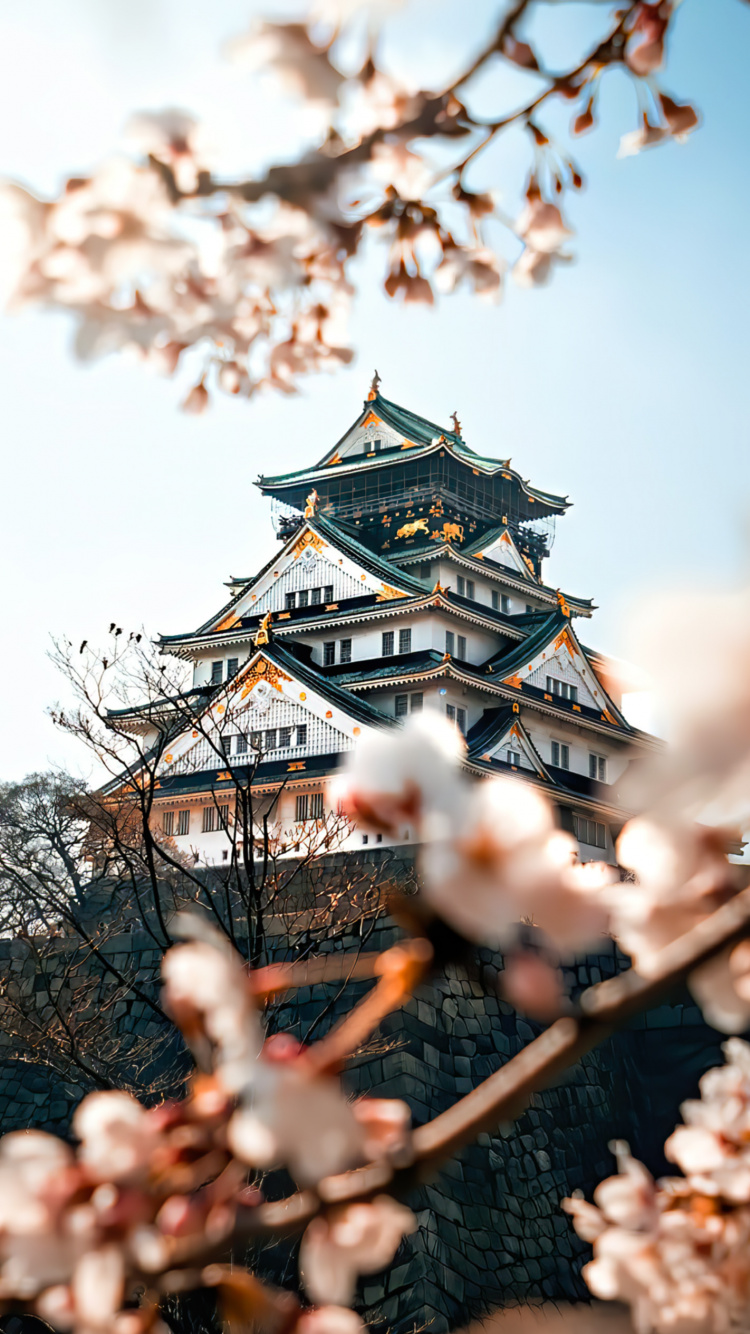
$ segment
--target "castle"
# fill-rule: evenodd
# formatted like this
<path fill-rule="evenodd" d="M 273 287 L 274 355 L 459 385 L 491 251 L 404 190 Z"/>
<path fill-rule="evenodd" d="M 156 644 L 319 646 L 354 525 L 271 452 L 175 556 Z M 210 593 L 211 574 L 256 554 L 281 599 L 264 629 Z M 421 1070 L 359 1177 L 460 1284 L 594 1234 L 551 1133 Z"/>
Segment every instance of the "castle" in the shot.
<path fill-rule="evenodd" d="M 465 442 L 456 416 L 450 431 L 383 398 L 376 377 L 359 417 L 313 467 L 292 473 L 258 478 L 259 489 L 273 500 L 279 547 L 256 575 L 230 579 L 231 599 L 207 621 L 189 633 L 161 637 L 161 650 L 190 662 L 203 725 L 175 737 L 160 764 L 154 810 L 162 831 L 203 864 L 218 865 L 228 857 L 235 766 L 252 766 L 252 792 L 271 803 L 282 850 L 297 850 L 307 827 L 326 818 L 325 781 L 365 729 L 394 727 L 415 710 L 436 710 L 452 719 L 467 739 L 466 768 L 478 778 L 493 773 L 513 774 L 540 787 L 556 804 L 561 824 L 578 839 L 581 858 L 614 861 L 614 842 L 623 820 L 617 787 L 633 755 L 656 744 L 626 721 L 612 664 L 582 642 L 577 625 L 595 610 L 590 600 L 560 592 L 544 580 L 553 522 L 568 509 L 568 499 L 541 491 L 522 478 L 509 462 L 478 455 Z M 359 848 L 383 837 L 354 830 L 344 840 L 345 848 Z"/>

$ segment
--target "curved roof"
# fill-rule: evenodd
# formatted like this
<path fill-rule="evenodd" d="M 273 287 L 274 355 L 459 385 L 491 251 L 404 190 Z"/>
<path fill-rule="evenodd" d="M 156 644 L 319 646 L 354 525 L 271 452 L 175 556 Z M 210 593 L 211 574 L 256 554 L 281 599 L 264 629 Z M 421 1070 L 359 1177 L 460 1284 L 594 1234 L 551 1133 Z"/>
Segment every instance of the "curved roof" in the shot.
<path fill-rule="evenodd" d="M 262 492 L 285 491 L 301 485 L 312 485 L 354 471 L 381 469 L 406 460 L 426 455 L 439 448 L 446 450 L 458 461 L 476 472 L 491 476 L 500 473 L 517 484 L 527 498 L 552 512 L 563 513 L 571 504 L 566 497 L 544 492 L 534 487 L 510 466 L 510 459 L 500 460 L 476 454 L 457 432 L 449 430 L 386 399 L 379 392 L 365 402 L 362 412 L 340 439 L 314 467 L 276 476 L 260 476 L 257 483 Z M 371 413 L 393 428 L 409 444 L 384 450 L 372 456 L 359 454 L 339 458 L 338 451 L 349 435 Z"/>

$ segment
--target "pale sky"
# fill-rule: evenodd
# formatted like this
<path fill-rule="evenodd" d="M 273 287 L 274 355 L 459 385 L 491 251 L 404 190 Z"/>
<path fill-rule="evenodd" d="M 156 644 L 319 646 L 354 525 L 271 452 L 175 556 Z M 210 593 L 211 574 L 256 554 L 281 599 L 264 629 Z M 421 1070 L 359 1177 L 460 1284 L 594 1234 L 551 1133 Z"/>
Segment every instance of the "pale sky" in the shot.
<path fill-rule="evenodd" d="M 366 290 L 355 315 L 356 364 L 345 372 L 311 381 L 297 399 L 218 400 L 203 418 L 184 417 L 176 408 L 185 388 L 118 357 L 81 369 L 69 352 L 71 328 L 64 317 L 31 313 L 1 320 L 3 491 L 0 541 L 6 646 L 0 660 L 0 778 L 12 778 L 57 763 L 86 764 L 53 729 L 44 711 L 61 693 L 46 653 L 52 633 L 97 641 L 111 622 L 165 634 L 194 628 L 224 601 L 227 576 L 253 573 L 276 547 L 267 504 L 252 485 L 258 473 L 290 470 L 315 461 L 356 417 L 376 365 L 387 396 L 442 423 L 458 409 L 467 443 L 483 454 L 510 455 L 519 471 L 543 489 L 570 495 L 575 505 L 559 523 L 545 581 L 596 601 L 601 609 L 581 630 L 585 643 L 628 657 L 627 609 L 644 593 L 677 583 L 695 587 L 696 631 L 686 653 L 700 653 L 700 606 L 707 587 L 744 577 L 750 528 L 750 454 L 747 436 L 748 318 L 750 283 L 747 244 L 750 120 L 746 84 L 750 7 L 739 0 L 684 0 L 670 56 L 669 91 L 698 103 L 706 123 L 689 141 L 617 162 L 618 134 L 636 126 L 632 95 L 620 75 L 606 88 L 601 129 L 575 148 L 590 186 L 569 208 L 577 260 L 540 292 L 509 291 L 502 307 L 485 307 L 464 296 L 443 300 L 438 310 L 402 309 L 380 295 L 383 255 L 375 250 L 361 272 Z M 281 5 L 195 0 L 4 0 L 0 16 L 0 172 L 45 192 L 109 152 L 131 111 L 177 104 L 201 113 L 227 143 L 229 159 L 253 166 L 291 142 L 293 126 L 283 109 L 221 60 L 220 43 L 244 27 L 251 10 L 279 13 Z M 449 69 L 465 27 L 466 6 L 446 0 L 416 0 L 395 31 L 408 67 Z M 501 187 L 503 162 L 513 163 L 513 146 L 480 169 L 476 185 Z M 581 38 L 592 7 L 576 6 L 574 38 Z M 470 12 L 489 22 L 498 5 L 474 0 Z"/>

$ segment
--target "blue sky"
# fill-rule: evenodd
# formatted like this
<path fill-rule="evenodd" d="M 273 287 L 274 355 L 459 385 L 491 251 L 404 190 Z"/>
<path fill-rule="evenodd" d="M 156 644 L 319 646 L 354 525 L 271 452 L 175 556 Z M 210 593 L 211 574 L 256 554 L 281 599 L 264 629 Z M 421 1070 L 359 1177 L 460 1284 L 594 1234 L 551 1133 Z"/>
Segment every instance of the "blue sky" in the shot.
<path fill-rule="evenodd" d="M 69 355 L 70 328 L 64 317 L 33 314 L 0 319 L 0 364 L 3 370 L 3 509 L 0 529 L 6 648 L 0 660 L 0 776 L 8 778 L 78 758 L 45 717 L 61 690 L 46 656 L 50 633 L 97 640 L 111 622 L 168 633 L 193 628 L 221 603 L 228 575 L 253 573 L 274 547 L 267 504 L 252 485 L 257 474 L 300 467 L 318 457 L 356 416 L 375 365 L 388 396 L 441 422 L 457 409 L 469 444 L 484 454 L 511 455 L 518 470 L 542 488 L 569 494 L 575 505 L 558 526 L 547 581 L 596 600 L 600 608 L 584 639 L 620 656 L 628 656 L 628 607 L 661 586 L 694 585 L 697 611 L 708 587 L 745 576 L 750 525 L 750 453 L 747 440 L 749 107 L 745 91 L 750 7 L 739 0 L 684 0 L 670 54 L 669 91 L 697 102 L 705 124 L 685 145 L 672 145 L 623 161 L 615 160 L 620 133 L 636 126 L 632 95 L 619 75 L 607 87 L 600 130 L 575 147 L 590 186 L 569 208 L 577 262 L 558 273 L 551 288 L 529 293 L 509 288 L 504 305 L 491 309 L 462 296 L 444 299 L 437 310 L 402 309 L 380 295 L 382 253 L 365 260 L 354 332 L 359 358 L 346 372 L 312 381 L 296 400 L 219 401 L 200 419 L 178 413 L 179 388 L 118 357 L 81 369 Z M 130 110 L 174 104 L 193 108 L 223 129 L 235 159 L 255 163 L 290 144 L 295 127 L 283 109 L 221 62 L 219 45 L 263 7 L 232 0 L 130 0 L 127 7 L 109 0 L 37 0 L 34 7 L 8 0 L 0 17 L 0 172 L 46 191 L 95 162 L 113 145 Z M 393 34 L 409 63 L 449 70 L 463 35 L 465 8 L 448 0 L 417 0 Z M 478 169 L 477 185 L 513 184 L 519 157 L 512 144 Z M 592 7 L 576 6 L 570 45 L 582 40 Z M 550 8 L 540 40 L 550 40 L 562 8 Z M 476 0 L 477 21 L 489 22 L 498 5 Z"/>

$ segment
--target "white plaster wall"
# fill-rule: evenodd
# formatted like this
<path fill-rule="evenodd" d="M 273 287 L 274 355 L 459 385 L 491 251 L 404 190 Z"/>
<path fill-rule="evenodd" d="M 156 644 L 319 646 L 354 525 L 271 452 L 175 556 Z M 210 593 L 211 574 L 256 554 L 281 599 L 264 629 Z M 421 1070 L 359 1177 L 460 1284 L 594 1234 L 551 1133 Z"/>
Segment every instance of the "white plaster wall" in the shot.
<path fill-rule="evenodd" d="M 549 656 L 531 673 L 523 679 L 536 688 L 547 691 L 547 675 L 576 686 L 578 690 L 578 702 L 599 710 L 606 706 L 600 687 L 589 668 L 585 667 L 581 658 L 582 670 L 576 665 L 566 647 L 562 647 Z"/>
<path fill-rule="evenodd" d="M 252 644 L 229 646 L 217 644 L 216 649 L 203 651 L 194 661 L 193 668 L 193 687 L 209 683 L 211 679 L 212 665 L 214 661 L 222 661 L 223 665 L 222 679 L 226 682 L 228 669 L 227 665 L 229 658 L 239 658 L 239 670 L 248 659 L 253 649 Z"/>
<path fill-rule="evenodd" d="M 307 633 L 299 636 L 299 641 L 313 646 L 313 662 L 323 664 L 323 643 L 336 640 L 336 662 L 340 661 L 340 639 L 352 638 L 352 663 L 382 658 L 382 634 L 392 630 L 397 651 L 400 629 L 411 628 L 411 652 L 435 649 L 442 654 L 446 651 L 446 631 L 452 630 L 457 640 L 459 634 L 465 636 L 467 641 L 467 661 L 479 665 L 496 653 L 503 642 L 502 636 L 476 629 L 459 618 L 445 613 L 398 614 L 394 612 L 385 619 L 358 629 L 354 627 L 341 627 L 317 634 Z"/>
<path fill-rule="evenodd" d="M 589 776 L 589 753 L 605 756 L 607 760 L 607 784 L 616 783 L 622 775 L 629 762 L 626 748 L 617 746 L 616 742 L 606 737 L 601 738 L 572 723 L 560 722 L 529 713 L 524 713 L 524 725 L 545 763 L 551 764 L 551 743 L 553 739 L 568 745 L 570 749 L 570 771 Z"/>

